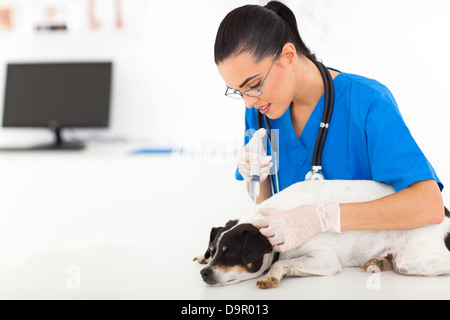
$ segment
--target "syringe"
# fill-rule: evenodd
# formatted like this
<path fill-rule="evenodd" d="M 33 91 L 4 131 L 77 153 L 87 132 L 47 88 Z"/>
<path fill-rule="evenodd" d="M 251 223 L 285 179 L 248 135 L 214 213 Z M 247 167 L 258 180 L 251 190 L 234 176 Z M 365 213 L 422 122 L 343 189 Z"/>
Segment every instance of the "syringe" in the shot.
<path fill-rule="evenodd" d="M 259 160 L 258 160 L 251 164 L 251 174 L 250 179 L 249 194 L 254 200 L 255 206 L 256 204 L 256 200 L 259 195 L 260 181 L 260 169 Z"/>
<path fill-rule="evenodd" d="M 257 149 L 255 150 L 251 150 L 249 151 L 253 153 L 253 157 L 251 160 L 250 176 L 249 189 L 249 194 L 254 200 L 254 204 L 256 207 L 256 200 L 259 195 L 260 183 L 260 161 L 261 139 L 257 139 L 256 143 L 255 144 L 252 149 Z"/>

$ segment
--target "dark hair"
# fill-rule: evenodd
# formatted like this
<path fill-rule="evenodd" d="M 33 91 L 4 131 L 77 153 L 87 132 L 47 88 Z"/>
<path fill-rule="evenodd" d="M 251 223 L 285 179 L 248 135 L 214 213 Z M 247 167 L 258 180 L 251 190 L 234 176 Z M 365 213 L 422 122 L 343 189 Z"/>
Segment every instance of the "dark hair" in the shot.
<path fill-rule="evenodd" d="M 283 47 L 287 43 L 291 43 L 295 46 L 297 53 L 305 56 L 313 60 L 317 59 L 306 46 L 300 36 L 297 25 L 296 19 L 292 11 L 285 5 L 277 1 L 271 1 L 264 6 L 254 5 L 246 5 L 235 9 L 228 13 L 220 25 L 216 37 L 214 49 L 215 63 L 218 64 L 230 56 L 239 54 L 245 52 L 251 53 L 257 62 L 267 57 L 272 57 L 280 53 Z"/>

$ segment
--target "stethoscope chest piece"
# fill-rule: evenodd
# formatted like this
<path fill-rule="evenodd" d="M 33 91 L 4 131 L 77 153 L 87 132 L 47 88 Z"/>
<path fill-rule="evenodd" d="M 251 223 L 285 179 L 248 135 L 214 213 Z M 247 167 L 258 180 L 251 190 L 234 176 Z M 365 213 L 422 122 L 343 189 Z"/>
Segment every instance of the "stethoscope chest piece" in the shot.
<path fill-rule="evenodd" d="M 307 173 L 305 177 L 305 181 L 320 180 L 324 180 L 324 176 L 321 171 L 313 169 Z"/>

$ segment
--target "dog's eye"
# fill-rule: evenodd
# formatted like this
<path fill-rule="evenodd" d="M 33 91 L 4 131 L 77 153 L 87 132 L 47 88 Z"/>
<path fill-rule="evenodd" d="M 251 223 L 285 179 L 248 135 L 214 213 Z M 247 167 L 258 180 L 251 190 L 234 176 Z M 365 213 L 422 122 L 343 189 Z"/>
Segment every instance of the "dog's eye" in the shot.
<path fill-rule="evenodd" d="M 230 256 L 234 256 L 234 252 L 229 249 L 228 248 L 225 252 L 226 255 Z"/>

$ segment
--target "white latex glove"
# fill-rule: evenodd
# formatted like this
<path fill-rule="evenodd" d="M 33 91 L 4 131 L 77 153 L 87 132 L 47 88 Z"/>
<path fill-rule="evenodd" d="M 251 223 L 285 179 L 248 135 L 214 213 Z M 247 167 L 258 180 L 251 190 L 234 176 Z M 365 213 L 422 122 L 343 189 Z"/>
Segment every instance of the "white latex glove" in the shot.
<path fill-rule="evenodd" d="M 266 129 L 262 128 L 255 132 L 255 133 L 250 141 L 238 152 L 237 163 L 239 171 L 243 178 L 248 182 L 250 181 L 250 176 L 251 162 L 255 160 L 259 159 L 260 165 L 260 183 L 267 179 L 270 169 L 273 164 L 271 161 L 272 157 L 263 155 L 262 150 L 260 156 L 256 151 L 257 149 L 256 144 L 261 142 L 262 138 L 266 135 Z"/>
<path fill-rule="evenodd" d="M 276 251 L 281 252 L 287 251 L 300 245 L 319 232 L 324 232 L 328 231 L 335 232 L 340 232 L 340 208 L 338 202 L 316 205 L 307 205 L 298 207 L 288 211 L 281 211 L 270 208 L 263 208 L 258 211 L 268 217 L 260 219 L 256 222 L 256 226 L 260 228 L 260 232 L 267 237 Z"/>

